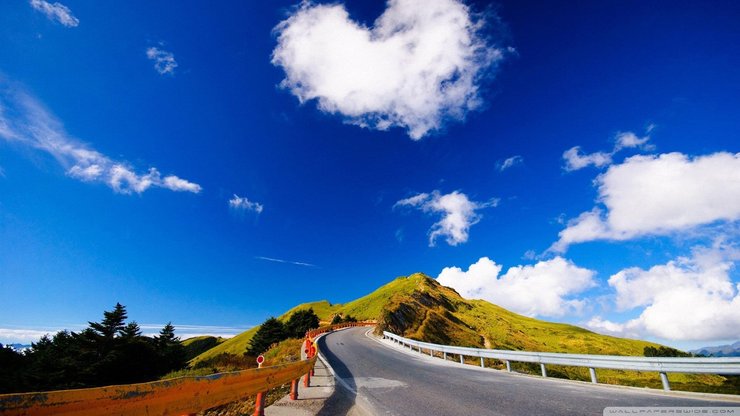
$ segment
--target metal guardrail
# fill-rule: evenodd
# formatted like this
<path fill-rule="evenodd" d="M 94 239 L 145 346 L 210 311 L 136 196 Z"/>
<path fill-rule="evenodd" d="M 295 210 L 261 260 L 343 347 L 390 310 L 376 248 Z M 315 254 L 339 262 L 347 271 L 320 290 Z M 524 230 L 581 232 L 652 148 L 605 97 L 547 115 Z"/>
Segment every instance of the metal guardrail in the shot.
<path fill-rule="evenodd" d="M 482 349 L 475 348 L 450 346 L 429 343 L 408 339 L 389 332 L 383 331 L 384 337 L 402 345 L 412 348 L 427 349 L 432 356 L 435 351 L 443 353 L 443 358 L 447 360 L 447 354 L 459 355 L 461 364 L 464 356 L 481 358 L 481 367 L 484 367 L 483 358 L 496 359 L 505 362 L 508 371 L 511 371 L 511 361 L 518 362 L 539 363 L 543 377 L 547 377 L 547 371 L 545 365 L 557 365 L 583 367 L 589 368 L 592 383 L 597 383 L 596 369 L 607 369 L 658 372 L 661 378 L 664 390 L 670 390 L 670 385 L 666 373 L 696 373 L 734 375 L 740 374 L 740 357 L 704 358 L 698 357 L 642 357 L 599 355 L 572 354 Z"/>

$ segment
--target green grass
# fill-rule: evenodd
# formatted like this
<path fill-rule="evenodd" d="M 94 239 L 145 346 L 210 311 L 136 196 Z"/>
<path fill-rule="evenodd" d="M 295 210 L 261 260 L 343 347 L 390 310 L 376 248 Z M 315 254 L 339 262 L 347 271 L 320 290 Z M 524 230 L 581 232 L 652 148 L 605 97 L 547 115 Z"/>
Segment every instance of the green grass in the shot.
<path fill-rule="evenodd" d="M 243 355 L 247 348 L 251 339 L 260 327 L 256 326 L 244 332 L 226 340 L 222 343 L 206 351 L 192 359 L 189 364 L 193 365 L 204 360 L 210 359 L 220 354 L 225 353 L 239 355 Z"/>

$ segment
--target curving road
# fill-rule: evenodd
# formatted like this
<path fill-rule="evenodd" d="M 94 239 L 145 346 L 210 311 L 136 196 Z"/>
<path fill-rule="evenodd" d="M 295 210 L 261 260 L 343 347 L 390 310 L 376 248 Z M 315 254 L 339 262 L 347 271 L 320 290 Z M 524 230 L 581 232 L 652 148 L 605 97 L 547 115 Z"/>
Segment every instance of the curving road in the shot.
<path fill-rule="evenodd" d="M 409 353 L 391 343 L 366 335 L 368 328 L 353 328 L 327 334 L 319 340 L 319 348 L 343 385 L 360 398 L 370 412 L 378 415 L 419 416 L 442 415 L 602 415 L 606 406 L 699 406 L 732 407 L 735 414 L 740 414 L 740 400 L 724 401 L 704 396 L 696 398 L 651 391 L 540 378 L 514 374 L 434 359 L 418 353 Z"/>

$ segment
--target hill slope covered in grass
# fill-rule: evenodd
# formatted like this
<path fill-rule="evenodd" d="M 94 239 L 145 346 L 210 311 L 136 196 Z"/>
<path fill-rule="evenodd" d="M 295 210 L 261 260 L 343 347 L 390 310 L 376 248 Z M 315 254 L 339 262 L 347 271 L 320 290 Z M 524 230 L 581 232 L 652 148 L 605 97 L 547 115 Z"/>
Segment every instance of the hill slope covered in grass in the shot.
<path fill-rule="evenodd" d="M 410 338 L 434 343 L 469 347 L 547 352 L 642 356 L 646 347 L 657 348 L 661 345 L 644 341 L 602 335 L 573 325 L 549 322 L 523 316 L 482 300 L 466 300 L 453 289 L 441 285 L 436 280 L 418 272 L 407 277 L 399 277 L 365 296 L 344 304 L 332 304 L 325 300 L 298 305 L 279 317 L 284 322 L 295 311 L 312 308 L 324 324 L 328 323 L 335 314 L 351 315 L 359 320 L 374 319 L 378 320 L 377 333 L 385 330 Z M 669 378 L 674 389 L 738 393 L 737 378 L 727 378 L 715 375 L 695 375 L 671 374 Z M 629 372 L 613 370 L 598 370 L 599 382 L 661 388 L 658 373 Z M 223 353 L 243 354 L 257 328 L 253 328 L 220 344 L 195 358 L 195 362 Z M 589 380 L 588 369 L 568 367 L 548 366 L 548 375 L 579 380 Z M 518 363 L 515 367 L 518 371 L 539 373 L 538 367 Z M 503 364 L 491 361 L 486 365 L 499 366 Z"/>

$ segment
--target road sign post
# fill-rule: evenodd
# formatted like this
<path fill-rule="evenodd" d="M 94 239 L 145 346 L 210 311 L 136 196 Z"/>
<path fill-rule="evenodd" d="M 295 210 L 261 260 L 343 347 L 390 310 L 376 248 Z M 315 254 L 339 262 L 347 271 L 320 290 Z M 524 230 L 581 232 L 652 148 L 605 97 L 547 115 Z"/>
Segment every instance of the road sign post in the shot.
<path fill-rule="evenodd" d="M 259 392 L 257 394 L 255 408 L 254 416 L 264 416 L 264 408 L 266 392 Z M 258 368 L 261 368 L 264 361 L 264 357 L 261 353 L 257 358 L 256 361 L 258 365 Z"/>

